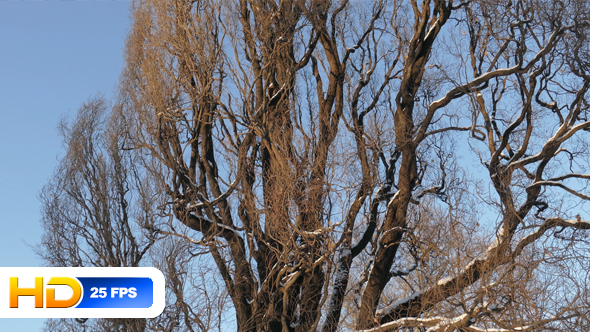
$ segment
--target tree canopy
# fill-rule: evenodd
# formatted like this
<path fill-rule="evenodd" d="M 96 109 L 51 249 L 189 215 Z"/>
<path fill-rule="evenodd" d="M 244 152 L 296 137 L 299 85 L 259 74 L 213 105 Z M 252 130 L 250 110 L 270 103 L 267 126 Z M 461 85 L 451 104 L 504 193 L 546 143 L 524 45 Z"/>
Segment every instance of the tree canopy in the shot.
<path fill-rule="evenodd" d="M 167 307 L 161 316 L 151 319 L 50 320 L 46 330 L 91 331 L 335 331 L 579 331 L 589 329 L 590 209 L 589 172 L 590 6 L 587 1 L 403 0 L 135 0 L 131 7 L 133 24 L 125 48 L 125 65 L 114 100 L 93 96 L 59 126 L 67 152 L 42 192 L 44 237 L 38 251 L 51 266 L 156 266 L 166 275 Z"/>

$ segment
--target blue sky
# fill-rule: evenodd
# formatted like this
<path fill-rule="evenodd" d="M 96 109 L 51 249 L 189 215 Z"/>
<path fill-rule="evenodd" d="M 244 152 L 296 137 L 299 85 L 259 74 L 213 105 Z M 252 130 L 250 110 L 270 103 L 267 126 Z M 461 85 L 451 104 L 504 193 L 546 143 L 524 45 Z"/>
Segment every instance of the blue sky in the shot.
<path fill-rule="evenodd" d="M 0 266 L 38 266 L 42 264 L 29 246 L 39 243 L 41 237 L 39 192 L 50 177 L 63 151 L 56 127 L 59 120 L 65 114 L 73 114 L 88 97 L 100 92 L 110 96 L 115 88 L 123 63 L 123 47 L 130 23 L 128 12 L 129 1 L 0 1 L 0 251 Z M 0 331 L 37 331 L 43 324 L 43 319 L 0 319 Z"/>

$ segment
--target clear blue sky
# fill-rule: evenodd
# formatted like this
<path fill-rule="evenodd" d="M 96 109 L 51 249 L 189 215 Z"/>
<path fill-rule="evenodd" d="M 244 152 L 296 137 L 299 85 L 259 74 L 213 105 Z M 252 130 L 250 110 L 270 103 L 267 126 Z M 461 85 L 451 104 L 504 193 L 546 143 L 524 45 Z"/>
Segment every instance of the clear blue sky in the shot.
<path fill-rule="evenodd" d="M 103 92 L 108 96 L 112 94 L 123 64 L 123 47 L 130 23 L 128 12 L 129 1 L 0 1 L 0 251 L 0 266 L 41 266 L 40 262 L 29 246 L 39 243 L 41 237 L 39 192 L 51 175 L 63 150 L 56 126 L 61 116 L 68 113 L 73 114 L 81 103 L 98 92 Z M 0 319 L 0 332 L 26 331 L 38 331 L 43 323 L 43 319 Z"/>

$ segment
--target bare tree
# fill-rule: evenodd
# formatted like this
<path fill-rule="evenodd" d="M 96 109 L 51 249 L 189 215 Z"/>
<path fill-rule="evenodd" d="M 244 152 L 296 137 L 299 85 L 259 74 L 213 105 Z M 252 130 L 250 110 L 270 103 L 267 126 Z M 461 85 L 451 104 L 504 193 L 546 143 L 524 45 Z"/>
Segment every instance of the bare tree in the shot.
<path fill-rule="evenodd" d="M 203 263 L 192 272 L 181 266 L 187 260 L 195 258 L 200 253 L 186 246 L 185 240 L 179 247 L 176 239 L 165 238 L 165 231 L 175 231 L 165 226 L 170 218 L 157 209 L 159 205 L 165 204 L 165 196 L 153 181 L 140 160 L 141 156 L 128 153 L 123 129 L 127 126 L 120 117 L 116 117 L 102 96 L 97 96 L 82 105 L 75 117 L 69 122 L 64 118 L 59 127 L 67 151 L 51 180 L 42 190 L 44 238 L 38 252 L 50 266 L 113 266 L 117 267 L 156 266 L 166 274 L 168 307 L 158 319 L 148 320 L 147 327 L 154 331 L 179 331 L 181 319 L 186 322 L 185 327 L 192 324 L 207 332 L 217 319 L 209 308 L 223 308 L 223 301 L 213 306 L 203 307 L 196 305 L 192 298 L 203 292 L 203 289 L 185 290 L 195 282 L 191 279 L 202 274 Z M 146 319 L 104 319 L 98 320 L 76 319 L 49 320 L 44 329 L 48 331 L 145 331 Z M 207 297 L 208 305 L 219 297 L 213 295 Z M 199 310 L 198 314 L 190 310 Z"/>
<path fill-rule="evenodd" d="M 144 0 L 133 2 L 133 26 L 126 45 L 126 65 L 114 106 L 107 111 L 84 113 L 85 109 L 104 109 L 100 100 L 85 106 L 65 136 L 69 151 L 44 194 L 46 234 L 42 253 L 50 264 L 111 266 L 153 264 L 165 272 L 170 296 L 166 314 L 138 328 L 157 331 L 228 329 L 234 323 L 239 331 L 576 331 L 588 329 L 588 220 L 588 114 L 590 9 L 586 1 L 464 1 L 234 0 L 158 1 Z M 83 237 L 59 236 L 62 227 Z M 102 143 L 105 158 L 92 152 Z M 135 214 L 125 212 L 133 201 Z M 115 129 L 99 130 L 104 123 Z"/>

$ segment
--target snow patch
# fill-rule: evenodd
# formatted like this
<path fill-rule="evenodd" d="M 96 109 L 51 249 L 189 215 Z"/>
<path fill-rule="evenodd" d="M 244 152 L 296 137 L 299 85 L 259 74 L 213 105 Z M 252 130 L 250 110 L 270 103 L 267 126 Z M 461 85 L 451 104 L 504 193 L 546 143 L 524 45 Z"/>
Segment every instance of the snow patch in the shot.
<path fill-rule="evenodd" d="M 377 316 L 382 316 L 387 314 L 393 311 L 399 306 L 403 304 L 407 303 L 415 299 L 422 294 L 423 294 L 424 290 L 421 290 L 410 295 L 385 307 L 379 310 L 377 310 Z"/>

